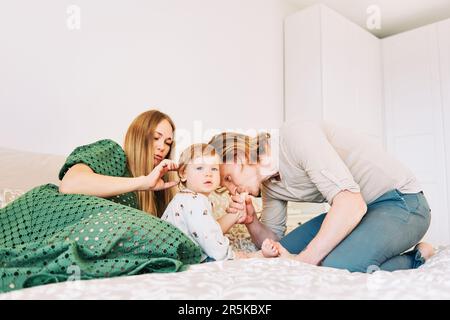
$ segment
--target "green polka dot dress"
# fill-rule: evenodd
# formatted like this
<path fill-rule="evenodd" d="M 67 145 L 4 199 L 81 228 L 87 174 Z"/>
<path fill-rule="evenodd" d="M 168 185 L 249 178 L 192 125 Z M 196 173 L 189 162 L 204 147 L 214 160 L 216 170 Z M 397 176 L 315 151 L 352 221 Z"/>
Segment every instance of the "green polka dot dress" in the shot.
<path fill-rule="evenodd" d="M 48 184 L 34 188 L 4 208 L 0 210 L 0 292 L 57 282 L 132 275 L 151 272 L 172 272 L 184 270 L 187 265 L 201 262 L 201 249 L 179 230 L 170 224 L 142 211 L 137 209 L 137 196 L 133 193 L 124 194 L 107 199 L 76 194 L 60 194 L 56 185 Z M 85 162 L 97 174 L 121 177 L 129 177 L 124 150 L 112 140 L 102 140 L 92 144 L 76 148 L 70 155 L 61 170 L 59 176 L 61 180 L 72 165 Z"/>

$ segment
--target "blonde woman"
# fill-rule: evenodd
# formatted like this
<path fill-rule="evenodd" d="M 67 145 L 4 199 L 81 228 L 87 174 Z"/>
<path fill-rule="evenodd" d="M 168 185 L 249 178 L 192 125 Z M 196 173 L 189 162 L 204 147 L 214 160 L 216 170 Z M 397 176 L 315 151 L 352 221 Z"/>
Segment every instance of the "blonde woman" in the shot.
<path fill-rule="evenodd" d="M 59 174 L 61 181 L 60 187 L 50 184 L 34 188 L 0 211 L 0 256 L 2 277 L 0 291 L 6 291 L 70 279 L 87 279 L 137 274 L 148 272 L 171 272 L 180 270 L 184 265 L 200 262 L 201 254 L 200 248 L 174 226 L 159 219 L 174 194 L 173 188 L 178 182 L 168 178 L 169 174 L 177 170 L 177 165 L 171 160 L 174 143 L 175 125 L 169 116 L 155 109 L 140 114 L 131 124 L 126 134 L 124 148 L 112 140 L 103 140 L 76 148 L 68 157 Z"/>
<path fill-rule="evenodd" d="M 286 254 L 285 248 L 300 261 L 312 264 L 344 269 L 354 272 L 369 272 L 380 269 L 389 271 L 416 268 L 423 264 L 433 253 L 432 245 L 419 243 L 429 227 L 431 216 L 431 211 L 420 185 L 414 175 L 403 165 L 365 137 L 348 130 L 324 122 L 318 123 L 292 121 L 281 126 L 279 137 L 279 154 L 272 154 L 273 147 L 267 133 L 253 138 L 241 134 L 225 132 L 214 137 L 210 142 L 222 157 L 223 163 L 220 168 L 221 180 L 233 196 L 228 212 L 233 213 L 244 209 L 247 213 L 245 223 L 256 245 L 260 247 L 266 238 L 273 239 L 269 244 L 273 249 L 275 256 Z M 306 202 L 328 202 L 331 206 L 329 211 L 309 221 L 286 235 L 287 201 Z M 262 190 L 263 210 L 260 221 L 255 218 L 252 202 L 248 198 L 244 203 L 238 193 L 245 192 L 257 196 Z"/>
<path fill-rule="evenodd" d="M 176 192 L 173 187 L 178 183 L 174 180 L 166 182 L 163 178 L 167 180 L 166 173 L 177 171 L 177 165 L 172 160 L 175 145 L 174 138 L 175 125 L 168 115 L 156 110 L 151 110 L 141 114 L 131 123 L 125 136 L 124 149 L 112 140 L 102 140 L 89 145 L 78 148 L 70 155 L 60 173 L 61 184 L 59 189 L 60 193 L 91 195 L 104 198 L 109 198 L 113 201 L 125 204 L 130 204 L 152 215 L 160 217 Z M 121 172 L 105 170 L 104 166 L 119 164 Z M 123 195 L 127 193 L 129 201 Z M 116 157 L 117 161 L 112 159 Z"/>

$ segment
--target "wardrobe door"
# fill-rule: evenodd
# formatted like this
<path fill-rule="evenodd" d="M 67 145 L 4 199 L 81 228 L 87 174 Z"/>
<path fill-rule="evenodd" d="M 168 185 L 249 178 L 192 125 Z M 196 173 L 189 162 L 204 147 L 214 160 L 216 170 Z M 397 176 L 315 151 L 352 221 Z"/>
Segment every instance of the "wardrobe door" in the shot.
<path fill-rule="evenodd" d="M 440 72 L 441 80 L 442 106 L 444 126 L 444 136 L 446 156 L 447 186 L 449 209 L 446 214 L 450 216 L 450 20 L 450 19 L 438 23 L 438 37 L 440 53 Z M 447 227 L 450 229 L 450 225 Z"/>
<path fill-rule="evenodd" d="M 353 23 L 334 11 L 323 5 L 316 5 L 289 16 L 285 21 L 285 119 L 300 118 L 310 120 L 325 120 L 367 134 L 373 138 L 375 142 L 383 144 L 383 105 L 381 53 L 380 40 L 359 26 Z"/>
<path fill-rule="evenodd" d="M 432 210 L 432 220 L 430 228 L 425 238 L 435 244 L 449 244 L 449 214 L 447 196 L 446 169 L 444 135 L 440 77 L 439 68 L 439 50 L 436 24 L 435 24 L 381 40 L 382 46 L 384 71 L 386 138 L 387 149 L 410 168 L 419 179 Z"/>
<path fill-rule="evenodd" d="M 375 142 L 382 144 L 383 140 L 383 120 L 382 107 L 383 103 L 382 82 L 381 47 L 380 40 L 365 30 L 329 8 L 323 7 L 322 12 L 322 49 L 323 109 L 324 119 L 331 121 L 340 125 L 371 136 Z"/>

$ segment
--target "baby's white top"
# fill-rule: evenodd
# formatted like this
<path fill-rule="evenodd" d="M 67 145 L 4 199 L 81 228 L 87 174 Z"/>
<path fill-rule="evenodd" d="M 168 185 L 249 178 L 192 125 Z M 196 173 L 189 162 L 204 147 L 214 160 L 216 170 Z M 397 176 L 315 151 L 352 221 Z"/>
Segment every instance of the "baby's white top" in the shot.
<path fill-rule="evenodd" d="M 202 257 L 202 261 L 209 257 L 218 260 L 234 259 L 234 254 L 230 246 L 228 237 L 224 236 L 220 226 L 213 217 L 212 212 L 212 204 L 206 196 L 186 189 L 177 193 L 169 204 L 161 218 L 177 227 L 193 241 L 201 247 L 203 252 Z"/>

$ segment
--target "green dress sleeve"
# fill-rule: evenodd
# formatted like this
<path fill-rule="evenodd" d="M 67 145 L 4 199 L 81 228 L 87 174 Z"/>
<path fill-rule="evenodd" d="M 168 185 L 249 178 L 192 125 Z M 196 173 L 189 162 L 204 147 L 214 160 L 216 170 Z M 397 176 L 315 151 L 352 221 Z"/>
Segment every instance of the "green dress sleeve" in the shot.
<path fill-rule="evenodd" d="M 104 139 L 90 144 L 77 147 L 69 156 L 59 173 L 59 179 L 62 180 L 64 176 L 71 167 L 76 164 L 81 163 L 88 165 L 95 173 L 104 175 L 120 177 L 129 176 L 129 173 L 127 167 L 126 156 L 124 151 L 120 145 L 113 141 L 108 139 Z"/>

